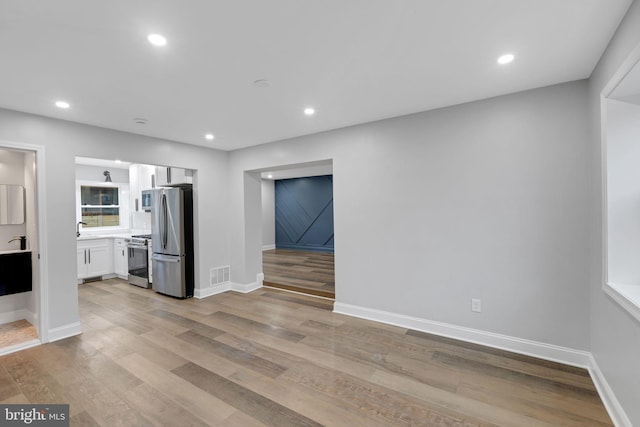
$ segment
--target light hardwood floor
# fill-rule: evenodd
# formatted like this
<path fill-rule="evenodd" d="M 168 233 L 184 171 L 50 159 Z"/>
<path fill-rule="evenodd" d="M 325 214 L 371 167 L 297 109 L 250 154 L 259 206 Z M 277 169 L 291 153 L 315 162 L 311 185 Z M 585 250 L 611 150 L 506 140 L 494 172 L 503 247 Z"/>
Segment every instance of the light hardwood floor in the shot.
<path fill-rule="evenodd" d="M 330 298 L 335 298 L 335 292 L 334 253 L 281 249 L 263 251 L 263 269 L 265 286 L 289 290 Z"/>
<path fill-rule="evenodd" d="M 332 313 L 332 301 L 265 289 L 246 294 L 230 292 L 205 299 L 176 300 L 114 279 L 79 286 L 80 310 L 84 334 L 0 358 L 0 403 L 69 403 L 73 425 L 132 425 L 201 426 L 206 425 L 239 427 L 272 426 L 602 426 L 612 425 L 589 377 L 585 370 Z"/>

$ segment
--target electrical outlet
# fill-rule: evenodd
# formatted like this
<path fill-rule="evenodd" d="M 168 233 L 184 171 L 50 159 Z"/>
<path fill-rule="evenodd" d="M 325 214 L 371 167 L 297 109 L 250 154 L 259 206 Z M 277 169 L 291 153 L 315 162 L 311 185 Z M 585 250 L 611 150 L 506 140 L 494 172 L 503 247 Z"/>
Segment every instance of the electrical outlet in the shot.
<path fill-rule="evenodd" d="M 471 311 L 474 312 L 480 313 L 482 311 L 481 308 L 481 300 L 479 299 L 472 299 L 471 302 Z"/>

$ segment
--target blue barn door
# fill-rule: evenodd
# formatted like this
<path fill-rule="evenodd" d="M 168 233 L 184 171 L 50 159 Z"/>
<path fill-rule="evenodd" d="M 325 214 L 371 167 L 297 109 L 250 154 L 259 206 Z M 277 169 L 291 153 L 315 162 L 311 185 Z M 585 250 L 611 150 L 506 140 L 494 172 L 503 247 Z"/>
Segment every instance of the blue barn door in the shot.
<path fill-rule="evenodd" d="M 275 198 L 276 248 L 324 251 L 332 253 L 334 249 L 333 210 L 333 190 L 332 175 L 280 180 L 275 181 Z"/>

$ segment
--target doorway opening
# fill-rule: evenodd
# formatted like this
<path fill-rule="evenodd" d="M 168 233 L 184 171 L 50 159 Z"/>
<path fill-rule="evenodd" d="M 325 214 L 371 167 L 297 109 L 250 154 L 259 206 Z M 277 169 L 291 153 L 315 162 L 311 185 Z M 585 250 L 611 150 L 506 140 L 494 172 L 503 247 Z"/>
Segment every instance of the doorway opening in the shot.
<path fill-rule="evenodd" d="M 197 171 L 192 169 L 130 162 L 126 160 L 115 160 L 81 157 L 75 157 L 77 281 L 78 285 L 111 278 L 119 278 L 132 285 L 151 291 L 186 298 L 193 296 L 197 269 L 193 248 L 194 237 L 197 233 L 197 207 L 194 196 L 197 185 Z M 152 218 L 160 209 L 154 202 L 155 194 L 163 188 L 162 200 L 167 203 L 166 224 Z M 167 253 L 159 253 L 161 236 L 166 237 Z M 160 227 L 172 227 L 173 233 L 162 232 Z M 171 192 L 171 199 L 163 192 Z"/>
<path fill-rule="evenodd" d="M 333 221 L 333 170 L 331 160 L 310 164 L 289 166 L 262 172 L 262 262 L 264 278 L 262 285 L 331 299 L 335 298 L 334 232 Z"/>
<path fill-rule="evenodd" d="M 41 272 L 39 254 L 40 236 L 42 232 L 37 210 L 42 200 L 37 200 L 43 190 L 41 180 L 37 175 L 37 160 L 41 160 L 42 148 L 24 145 L 0 142 L 0 268 L 3 272 L 0 282 L 0 354 L 6 354 L 34 346 L 47 341 L 48 319 L 46 313 L 46 288 Z"/>

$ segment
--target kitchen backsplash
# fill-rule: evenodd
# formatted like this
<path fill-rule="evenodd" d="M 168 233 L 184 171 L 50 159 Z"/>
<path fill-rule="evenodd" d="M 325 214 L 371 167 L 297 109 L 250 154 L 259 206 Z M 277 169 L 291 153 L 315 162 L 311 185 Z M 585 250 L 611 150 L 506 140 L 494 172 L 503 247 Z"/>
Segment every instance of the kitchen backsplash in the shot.
<path fill-rule="evenodd" d="M 151 212 L 133 212 L 131 215 L 131 221 L 132 219 L 131 228 L 134 229 L 138 229 L 151 230 Z"/>

